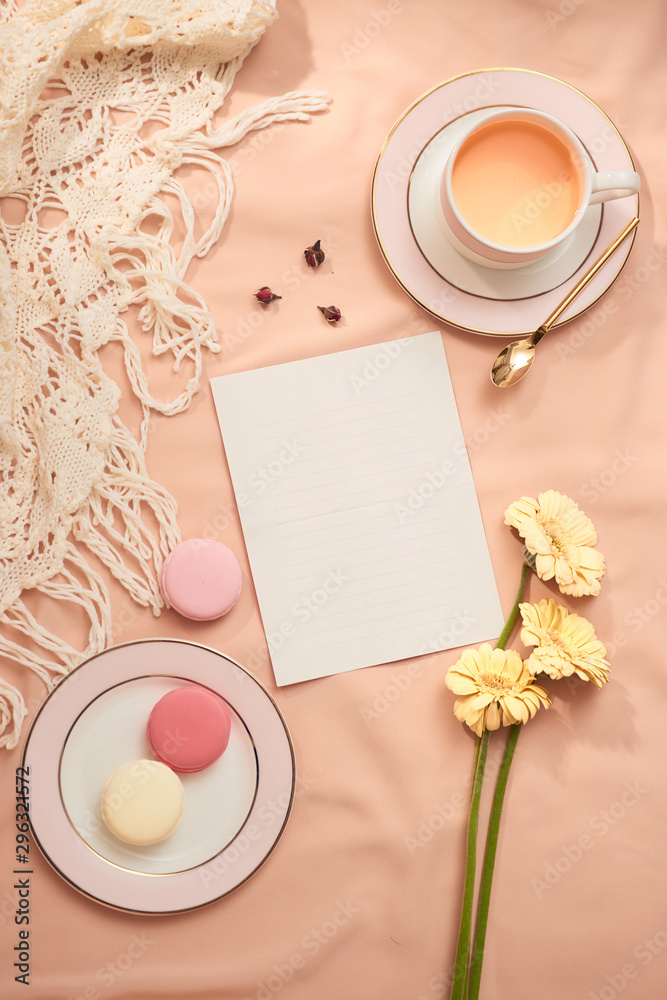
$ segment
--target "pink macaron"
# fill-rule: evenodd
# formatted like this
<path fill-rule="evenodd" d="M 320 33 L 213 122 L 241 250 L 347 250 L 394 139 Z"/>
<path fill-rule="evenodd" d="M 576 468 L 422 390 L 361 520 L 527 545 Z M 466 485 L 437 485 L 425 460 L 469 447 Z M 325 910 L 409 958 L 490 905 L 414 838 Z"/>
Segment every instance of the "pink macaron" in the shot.
<path fill-rule="evenodd" d="M 160 583 L 163 594 L 173 609 L 185 617 L 200 621 L 212 620 L 226 614 L 235 604 L 240 596 L 242 580 L 241 569 L 234 553 L 222 543 L 209 539 L 190 539 L 175 546 L 163 564 Z"/>
<path fill-rule="evenodd" d="M 200 685 L 189 685 L 168 692 L 154 706 L 149 717 L 147 727 L 147 738 L 152 751 L 159 760 L 178 772 L 192 772 L 201 771 L 216 761 L 226 749 L 230 738 L 231 718 L 225 702 L 217 695 Z"/>

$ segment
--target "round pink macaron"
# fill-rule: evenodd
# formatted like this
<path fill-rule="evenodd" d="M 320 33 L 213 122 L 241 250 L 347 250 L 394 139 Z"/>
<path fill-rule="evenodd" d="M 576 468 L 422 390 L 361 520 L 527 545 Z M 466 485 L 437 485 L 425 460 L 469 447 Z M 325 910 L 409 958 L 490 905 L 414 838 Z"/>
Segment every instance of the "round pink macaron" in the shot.
<path fill-rule="evenodd" d="M 228 745 L 231 727 L 231 718 L 225 703 L 218 695 L 198 685 L 189 685 L 169 692 L 156 703 L 151 712 L 147 726 L 147 738 L 152 751 L 159 760 L 178 772 L 196 772 L 206 768 L 220 757 Z"/>
<path fill-rule="evenodd" d="M 242 580 L 241 569 L 234 553 L 222 543 L 208 539 L 190 539 L 179 544 L 170 552 L 163 565 L 161 576 L 161 590 L 172 608 L 185 617 L 201 621 L 211 620 L 226 614 L 234 605 L 240 596 Z"/>

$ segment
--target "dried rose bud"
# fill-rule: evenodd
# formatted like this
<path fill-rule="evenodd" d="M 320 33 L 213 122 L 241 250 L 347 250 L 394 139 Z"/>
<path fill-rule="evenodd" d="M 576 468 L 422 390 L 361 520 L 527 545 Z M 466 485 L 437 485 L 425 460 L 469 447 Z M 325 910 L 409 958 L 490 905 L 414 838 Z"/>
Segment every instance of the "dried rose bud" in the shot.
<path fill-rule="evenodd" d="M 317 267 L 324 261 L 325 257 L 324 251 L 321 248 L 319 239 L 318 241 L 304 251 L 304 256 L 309 267 Z"/>
<path fill-rule="evenodd" d="M 317 307 L 329 323 L 334 324 L 338 322 L 341 318 L 341 312 L 336 306 L 321 307 Z"/>
<path fill-rule="evenodd" d="M 277 299 L 281 299 L 282 297 L 272 292 L 272 291 L 268 286 L 264 286 L 254 293 L 257 300 L 264 305 L 269 303 Z"/>

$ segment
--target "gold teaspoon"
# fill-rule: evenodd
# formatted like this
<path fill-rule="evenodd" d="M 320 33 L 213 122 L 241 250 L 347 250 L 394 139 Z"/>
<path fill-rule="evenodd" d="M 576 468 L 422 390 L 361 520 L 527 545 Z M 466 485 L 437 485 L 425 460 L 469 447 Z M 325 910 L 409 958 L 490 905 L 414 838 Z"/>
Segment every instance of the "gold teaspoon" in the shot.
<path fill-rule="evenodd" d="M 639 222 L 639 218 L 634 217 L 572 289 L 567 296 L 536 331 L 528 337 L 508 344 L 500 352 L 494 362 L 491 371 L 491 379 L 496 386 L 503 388 L 513 385 L 526 375 L 533 363 L 536 345 L 551 328 L 560 316 L 585 287 L 616 250 L 635 229 Z"/>

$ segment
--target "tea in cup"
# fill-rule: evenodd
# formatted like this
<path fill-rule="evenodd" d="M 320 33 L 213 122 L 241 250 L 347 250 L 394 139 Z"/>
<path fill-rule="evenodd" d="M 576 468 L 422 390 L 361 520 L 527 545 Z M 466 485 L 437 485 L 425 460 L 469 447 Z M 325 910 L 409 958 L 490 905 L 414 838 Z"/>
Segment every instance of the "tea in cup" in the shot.
<path fill-rule="evenodd" d="M 560 121 L 543 112 L 517 108 L 492 111 L 481 120 L 477 119 L 458 139 L 450 153 L 441 183 L 441 201 L 448 238 L 463 255 L 478 263 L 493 267 L 519 267 L 539 259 L 558 247 L 573 234 L 589 205 L 635 194 L 639 189 L 639 175 L 633 171 L 598 172 L 577 136 Z"/>

